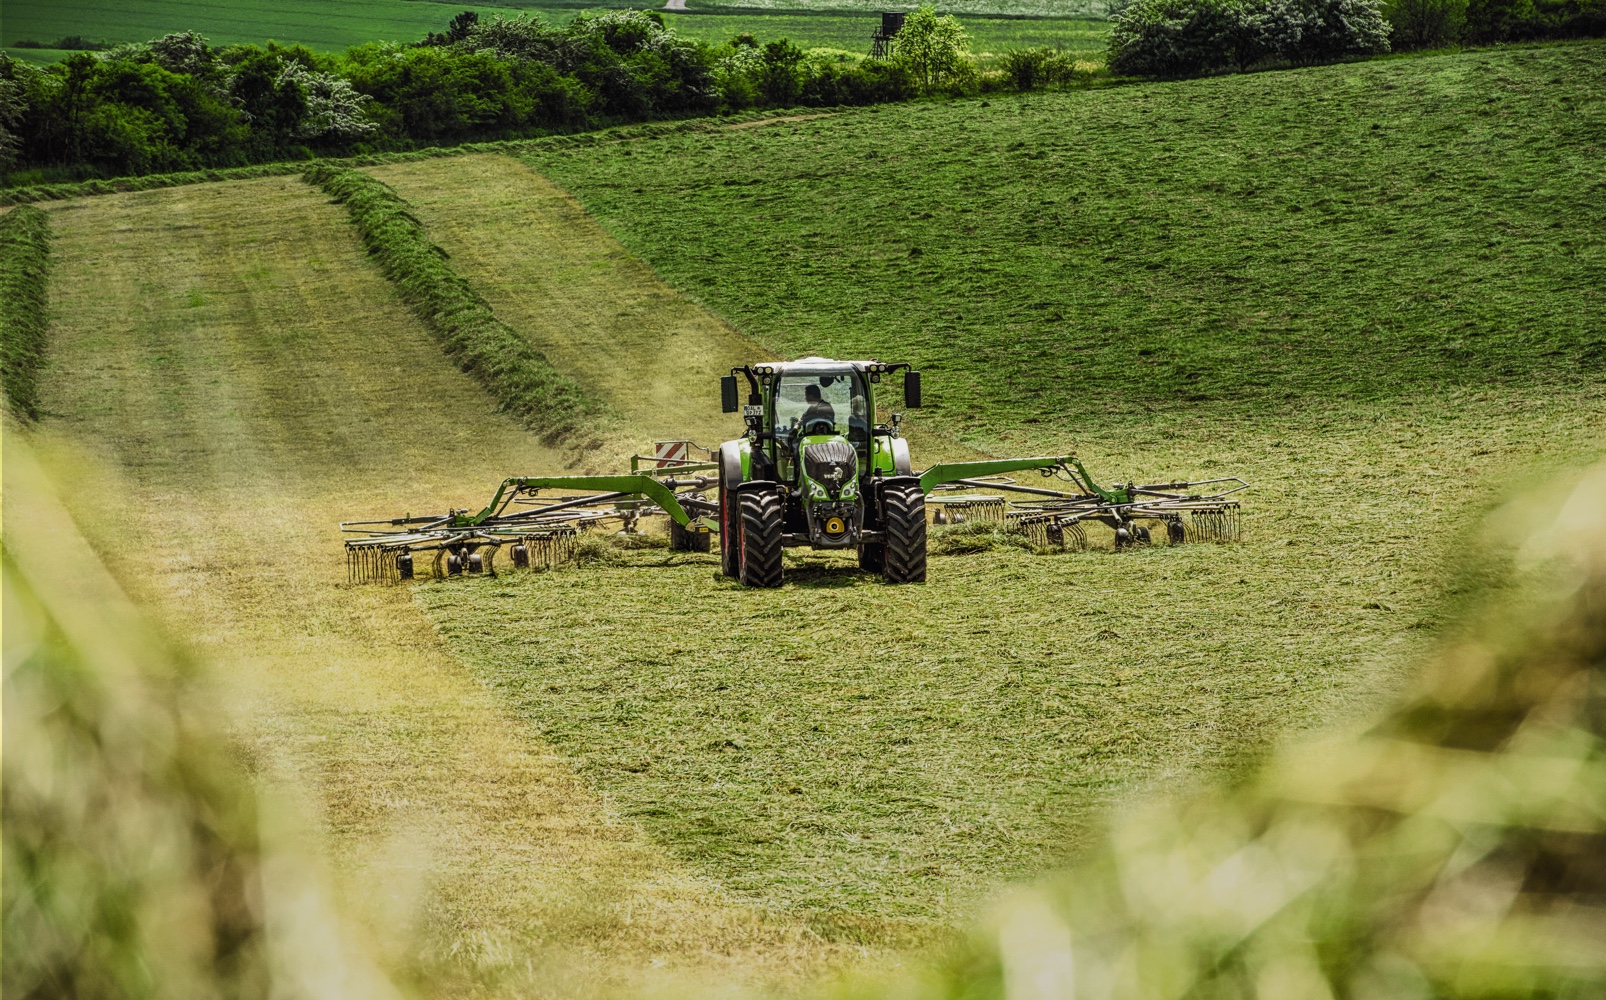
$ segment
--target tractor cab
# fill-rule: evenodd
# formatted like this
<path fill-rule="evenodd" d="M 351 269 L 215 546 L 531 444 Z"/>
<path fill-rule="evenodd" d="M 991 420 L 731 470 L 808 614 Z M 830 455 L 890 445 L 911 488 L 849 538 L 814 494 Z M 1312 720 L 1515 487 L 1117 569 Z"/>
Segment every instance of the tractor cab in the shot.
<path fill-rule="evenodd" d="M 868 468 L 870 429 L 870 397 L 863 375 L 850 368 L 844 371 L 790 371 L 778 377 L 773 390 L 773 435 L 780 482 L 800 483 L 799 476 L 820 483 L 818 476 L 809 474 L 813 465 L 824 474 L 838 476 L 834 486 L 856 485 L 862 470 Z M 840 454 L 849 451 L 845 467 Z M 825 460 L 827 453 L 838 457 Z"/>

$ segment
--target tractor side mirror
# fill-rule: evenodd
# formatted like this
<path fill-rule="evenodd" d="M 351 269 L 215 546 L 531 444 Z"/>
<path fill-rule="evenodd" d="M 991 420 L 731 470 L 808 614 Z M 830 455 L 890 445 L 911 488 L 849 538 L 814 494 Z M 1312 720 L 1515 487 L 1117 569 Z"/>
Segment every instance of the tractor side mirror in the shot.
<path fill-rule="evenodd" d="M 905 406 L 909 408 L 920 408 L 922 404 L 921 399 L 921 372 L 913 370 L 906 370 L 904 380 L 904 392 Z"/>
<path fill-rule="evenodd" d="M 721 378 L 722 412 L 727 413 L 733 413 L 739 411 L 738 381 L 736 375 L 728 375 Z"/>

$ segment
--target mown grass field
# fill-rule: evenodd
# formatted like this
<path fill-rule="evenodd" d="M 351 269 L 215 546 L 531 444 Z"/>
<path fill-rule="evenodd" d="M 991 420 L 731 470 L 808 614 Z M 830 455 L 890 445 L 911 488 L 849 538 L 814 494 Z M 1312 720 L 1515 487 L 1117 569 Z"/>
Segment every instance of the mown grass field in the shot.
<path fill-rule="evenodd" d="M 781 352 L 900 353 L 928 370 L 934 403 L 924 416 L 953 433 L 982 441 L 1009 427 L 1020 441 L 1097 438 L 1099 429 L 1162 416 L 1222 422 L 1357 401 L 1417 400 L 1453 389 L 1594 381 L 1606 372 L 1606 253 L 1597 237 L 1606 222 L 1606 45 L 1599 42 L 1228 77 L 1219 80 L 877 109 L 721 136 L 705 134 L 535 156 L 530 162 L 580 198 L 605 226 L 676 285 Z"/>
<path fill-rule="evenodd" d="M 690 968 L 770 981 L 817 969 L 829 950 L 738 904 L 649 841 L 463 671 L 402 588 L 347 588 L 337 526 L 341 519 L 447 502 L 467 505 L 510 467 L 548 467 L 566 460 L 502 415 L 469 377 L 455 370 L 365 254 L 343 208 L 294 177 L 84 199 L 52 206 L 51 337 L 36 443 L 68 479 L 71 511 L 132 593 L 212 666 L 248 768 L 265 787 L 307 804 L 358 948 L 372 946 L 388 972 L 449 995 L 494 989 L 630 990 L 644 975 Z"/>
<path fill-rule="evenodd" d="M 413 913 L 382 891 L 414 870 L 396 844 L 424 843 L 424 949 L 391 959 L 455 969 L 471 989 L 524 989 L 514 957 L 551 947 L 621 979 L 666 956 L 713 969 L 812 970 L 878 947 L 946 939 L 992 888 L 1075 855 L 1103 810 L 1142 789 L 1231 776 L 1288 733 L 1355 722 L 1392 693 L 1452 607 L 1458 543 L 1481 512 L 1532 476 L 1582 464 L 1606 451 L 1604 45 L 1588 43 L 1076 93 L 867 109 L 798 121 L 543 152 L 519 163 L 482 155 L 378 167 L 499 316 L 628 420 L 640 438 L 738 430 L 717 408 L 717 377 L 733 353 L 877 355 L 922 366 L 929 406 L 915 421 L 916 465 L 963 454 L 1079 453 L 1109 480 L 1238 474 L 1250 480 L 1244 543 L 1110 551 L 1039 555 L 1008 544 L 934 559 L 926 586 L 885 588 L 833 556 L 790 556 L 786 590 L 749 594 L 717 576 L 712 557 L 607 548 L 581 566 L 400 589 L 341 587 L 336 520 L 476 500 L 499 477 L 572 460 L 533 445 L 448 365 L 363 256 L 339 209 L 288 177 L 83 200 L 52 207 L 58 239 L 46 429 L 122 468 L 120 523 L 100 514 L 87 487 L 76 501 L 95 538 L 173 626 L 237 677 L 266 766 L 312 783 L 359 909 Z"/>
<path fill-rule="evenodd" d="M 776 596 L 729 593 L 696 557 L 636 556 L 629 565 L 419 593 L 469 662 L 663 843 L 766 904 L 824 914 L 823 925 L 871 934 L 950 920 L 988 883 L 1034 870 L 1073 849 L 1089 815 L 1138 783 L 1231 768 L 1291 728 L 1329 724 L 1390 690 L 1401 664 L 1433 631 L 1458 531 L 1528 471 L 1584 460 L 1602 446 L 1601 46 L 1588 44 L 1074 94 L 867 111 L 751 130 L 552 153 L 532 159 L 668 280 L 779 353 L 912 358 L 929 373 L 924 425 L 992 454 L 1076 449 L 1110 479 L 1240 474 L 1254 482 L 1246 545 L 1038 557 L 1014 549 L 937 560 L 927 587 L 888 592 L 822 557 L 797 560 L 798 584 Z M 608 579 L 606 610 L 570 596 L 597 594 L 596 575 Z"/>

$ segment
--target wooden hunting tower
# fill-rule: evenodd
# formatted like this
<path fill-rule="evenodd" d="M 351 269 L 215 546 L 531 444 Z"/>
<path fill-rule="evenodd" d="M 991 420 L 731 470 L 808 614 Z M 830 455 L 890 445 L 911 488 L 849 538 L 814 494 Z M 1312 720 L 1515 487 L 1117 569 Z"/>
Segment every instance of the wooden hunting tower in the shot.
<path fill-rule="evenodd" d="M 904 24 L 905 12 L 882 12 L 880 28 L 872 37 L 871 58 L 885 58 L 890 56 L 893 39 L 899 32 Z"/>

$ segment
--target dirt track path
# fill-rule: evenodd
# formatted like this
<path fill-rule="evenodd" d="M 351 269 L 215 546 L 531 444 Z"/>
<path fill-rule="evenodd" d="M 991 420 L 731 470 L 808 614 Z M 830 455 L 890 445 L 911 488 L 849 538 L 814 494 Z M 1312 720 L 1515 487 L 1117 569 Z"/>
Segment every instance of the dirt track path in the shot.
<path fill-rule="evenodd" d="M 657 966 L 748 968 L 785 977 L 822 958 L 797 935 L 729 904 L 615 819 L 563 762 L 525 734 L 457 664 L 403 589 L 347 588 L 334 525 L 341 518 L 479 501 L 478 489 L 514 468 L 550 467 L 554 457 L 494 410 L 482 392 L 450 366 L 363 254 L 342 211 L 295 178 L 276 178 L 84 199 L 54 207 L 53 363 L 43 387 L 46 451 L 80 460 L 74 513 L 131 589 L 218 667 L 258 769 L 272 780 L 309 786 L 345 890 L 343 904 L 369 928 L 389 967 L 461 986 L 584 993 L 658 974 Z M 526 957 L 562 955 L 568 982 Z M 675 430 L 707 432 L 692 416 Z"/>

